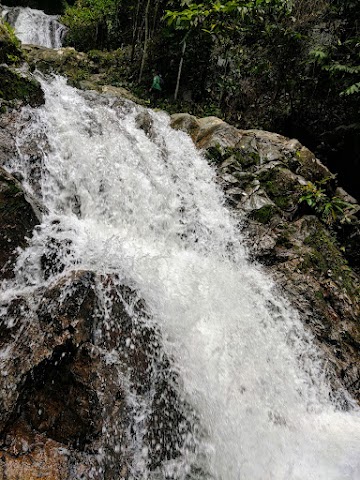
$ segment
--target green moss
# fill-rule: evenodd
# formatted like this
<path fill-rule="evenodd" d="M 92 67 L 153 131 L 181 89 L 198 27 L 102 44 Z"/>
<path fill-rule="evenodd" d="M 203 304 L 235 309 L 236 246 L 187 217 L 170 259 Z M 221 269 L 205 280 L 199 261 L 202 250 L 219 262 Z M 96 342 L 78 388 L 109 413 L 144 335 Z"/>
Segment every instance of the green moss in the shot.
<path fill-rule="evenodd" d="M 293 243 L 292 243 L 289 231 L 285 230 L 285 231 L 281 233 L 277 239 L 276 244 L 287 249 L 291 249 L 293 247 Z"/>
<path fill-rule="evenodd" d="M 319 291 L 315 291 L 314 294 L 315 298 L 322 301 L 324 300 L 324 296 L 322 291 L 318 290 Z"/>
<path fill-rule="evenodd" d="M 20 100 L 33 106 L 37 106 L 43 103 L 43 93 L 38 82 L 21 76 L 12 70 L 4 66 L 0 66 L 0 95 L 5 101 L 16 100 Z"/>
<path fill-rule="evenodd" d="M 117 68 L 121 68 L 124 62 L 124 57 L 125 55 L 123 49 L 118 49 L 116 50 L 110 51 L 92 50 L 88 52 L 88 57 L 96 66 L 99 70 L 103 70 L 107 71 L 112 68 L 116 67 Z"/>
<path fill-rule="evenodd" d="M 247 169 L 253 166 L 259 165 L 260 163 L 260 158 L 259 154 L 255 151 L 246 151 L 243 149 L 234 149 L 234 150 L 233 154 L 236 159 L 237 163 L 241 165 L 244 169 Z"/>
<path fill-rule="evenodd" d="M 24 198 L 23 193 L 21 189 L 14 181 L 10 180 L 6 177 L 0 175 L 1 192 L 0 197 L 0 217 L 15 215 L 18 210 L 21 209 L 24 203 Z"/>
<path fill-rule="evenodd" d="M 276 205 L 278 207 L 283 210 L 287 210 L 296 207 L 297 205 L 300 194 L 300 186 L 294 178 L 289 170 L 282 168 L 274 168 L 263 171 L 258 177 L 259 181 L 266 192 L 271 199 Z"/>
<path fill-rule="evenodd" d="M 21 49 L 21 44 L 15 35 L 13 28 L 5 22 L 0 18 L 0 63 L 11 64 L 18 64 L 23 59 L 23 55 Z"/>
<path fill-rule="evenodd" d="M 313 270 L 319 274 L 331 277 L 337 283 L 350 295 L 354 295 L 354 281 L 352 271 L 348 265 L 346 260 L 343 256 L 335 239 L 323 228 L 318 223 L 316 227 L 310 235 L 305 238 L 304 242 L 311 250 L 305 256 L 300 268 L 303 271 Z"/>
<path fill-rule="evenodd" d="M 7 182 L 6 189 L 6 195 L 8 195 L 13 196 L 20 192 L 22 192 L 21 188 L 20 188 L 13 182 Z"/>
<path fill-rule="evenodd" d="M 270 220 L 276 212 L 276 208 L 274 206 L 270 205 L 265 205 L 259 209 L 251 212 L 250 217 L 251 218 L 261 223 L 265 224 L 269 223 Z"/>
<path fill-rule="evenodd" d="M 209 162 L 209 163 L 218 165 L 222 163 L 227 157 L 225 157 L 221 147 L 218 145 L 210 147 L 209 147 L 206 151 L 205 155 Z"/>
<path fill-rule="evenodd" d="M 213 163 L 218 165 L 230 158 L 231 158 L 234 164 L 241 166 L 243 170 L 252 169 L 250 168 L 260 164 L 260 156 L 256 151 L 252 150 L 247 150 L 243 148 L 228 147 L 224 148 L 218 145 L 207 148 L 206 155 L 210 163 Z"/>

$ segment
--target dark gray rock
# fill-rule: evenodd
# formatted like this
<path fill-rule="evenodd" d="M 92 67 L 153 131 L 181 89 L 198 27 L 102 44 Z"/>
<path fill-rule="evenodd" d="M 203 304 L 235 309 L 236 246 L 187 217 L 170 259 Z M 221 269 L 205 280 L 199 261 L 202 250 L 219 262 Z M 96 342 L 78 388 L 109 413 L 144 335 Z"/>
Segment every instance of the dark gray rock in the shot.
<path fill-rule="evenodd" d="M 31 236 L 34 227 L 39 223 L 39 219 L 34 209 L 28 201 L 20 183 L 12 176 L 0 167 L 0 226 L 1 230 L 0 245 L 0 271 L 2 277 L 9 278 L 13 275 L 13 269 L 17 256 L 17 247 L 24 247 L 27 243 L 27 237 Z"/>

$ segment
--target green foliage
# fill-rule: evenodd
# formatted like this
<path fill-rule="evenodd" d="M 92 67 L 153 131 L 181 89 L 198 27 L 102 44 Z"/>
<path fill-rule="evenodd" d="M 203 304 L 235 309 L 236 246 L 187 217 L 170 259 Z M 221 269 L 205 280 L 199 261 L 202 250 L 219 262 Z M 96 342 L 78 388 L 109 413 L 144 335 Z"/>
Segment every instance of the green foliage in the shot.
<path fill-rule="evenodd" d="M 222 34 L 226 32 L 233 32 L 238 31 L 244 28 L 246 23 L 252 20 L 256 14 L 259 20 L 263 21 L 263 16 L 269 12 L 280 14 L 284 14 L 290 11 L 290 2 L 287 0 L 234 0 L 223 2 L 216 0 L 209 0 L 205 3 L 181 2 L 187 7 L 179 10 L 167 10 L 164 18 L 166 19 L 169 25 L 173 25 L 178 29 L 187 29 L 199 26 L 209 33 L 214 34 Z"/>
<path fill-rule="evenodd" d="M 340 95 L 351 95 L 355 94 L 360 93 L 360 82 L 358 82 L 351 85 L 351 86 L 347 88 L 343 91 L 342 91 Z"/>
<path fill-rule="evenodd" d="M 347 79 L 347 78 L 351 78 L 352 75 L 360 75 L 360 65 L 355 65 L 343 64 L 336 62 L 332 61 L 328 53 L 322 50 L 317 49 L 310 51 L 309 55 L 310 55 L 314 60 L 323 70 L 328 72 L 332 75 L 340 74 Z M 342 91 L 341 90 L 340 95 L 351 95 L 356 94 L 360 92 L 360 81 L 352 84 Z"/>
<path fill-rule="evenodd" d="M 21 47 L 21 43 L 19 39 L 16 37 L 14 28 L 7 22 L 5 20 L 2 24 L 7 33 L 11 43 L 16 47 L 19 48 Z"/>
<path fill-rule="evenodd" d="M 330 197 L 325 193 L 325 189 L 321 187 L 325 182 L 323 181 L 316 184 L 310 182 L 302 188 L 302 195 L 299 199 L 299 203 L 305 203 L 315 211 L 318 215 L 326 224 L 330 225 L 334 223 L 338 220 L 342 223 L 347 222 L 347 223 L 351 222 L 351 216 L 356 213 L 357 207 L 335 196 Z"/>
<path fill-rule="evenodd" d="M 0 19 L 0 63 L 13 64 L 18 64 L 22 60 L 23 56 L 21 49 L 21 43 L 15 35 L 14 30 L 8 23 Z"/>
<path fill-rule="evenodd" d="M 309 236 L 305 238 L 304 243 L 311 250 L 305 256 L 300 268 L 303 271 L 313 270 L 319 275 L 332 276 L 341 286 L 351 297 L 358 296 L 358 292 L 354 286 L 352 272 L 342 254 L 336 239 L 323 228 L 319 225 Z"/>
<path fill-rule="evenodd" d="M 70 29 L 67 38 L 67 43 L 75 46 L 78 50 L 85 51 L 97 48 L 107 48 L 111 42 L 111 37 L 116 34 L 117 22 L 117 10 L 121 0 L 78 0 L 74 6 L 67 6 L 64 14 L 60 20 Z"/>
<path fill-rule="evenodd" d="M 315 48 L 317 49 L 313 49 L 309 52 L 309 56 L 311 60 L 311 61 L 315 62 L 321 65 L 323 65 L 328 59 L 328 53 L 324 50 L 320 48 Z"/>

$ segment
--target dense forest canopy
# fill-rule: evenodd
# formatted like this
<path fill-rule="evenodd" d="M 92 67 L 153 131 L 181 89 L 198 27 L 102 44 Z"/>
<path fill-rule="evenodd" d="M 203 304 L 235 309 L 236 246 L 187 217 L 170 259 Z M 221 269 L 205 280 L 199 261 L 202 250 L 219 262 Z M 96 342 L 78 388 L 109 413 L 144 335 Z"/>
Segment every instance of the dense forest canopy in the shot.
<path fill-rule="evenodd" d="M 146 97 L 154 70 L 159 70 L 166 81 L 161 106 L 171 111 L 182 110 L 199 115 L 217 115 L 242 128 L 261 128 L 296 137 L 313 149 L 322 160 L 339 173 L 340 179 L 355 196 L 360 196 L 357 175 L 360 171 L 360 122 L 359 118 L 360 98 L 360 2 L 356 0 L 207 0 L 200 1 L 182 0 L 77 0 L 70 2 L 38 0 L 8 1 L 8 3 L 34 6 L 63 12 L 62 20 L 69 28 L 66 43 L 78 50 L 93 53 L 97 50 L 117 51 L 117 62 L 121 53 L 122 64 L 113 80 L 135 89 L 137 94 Z"/>

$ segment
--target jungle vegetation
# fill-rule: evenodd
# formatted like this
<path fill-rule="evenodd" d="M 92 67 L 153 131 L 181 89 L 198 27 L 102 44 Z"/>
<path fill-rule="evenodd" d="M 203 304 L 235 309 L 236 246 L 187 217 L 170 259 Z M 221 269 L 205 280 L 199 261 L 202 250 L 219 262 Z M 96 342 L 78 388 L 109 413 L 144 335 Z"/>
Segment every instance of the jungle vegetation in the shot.
<path fill-rule="evenodd" d="M 360 171 L 360 2 L 356 0 L 99 0 L 19 0 L 11 3 L 42 7 L 62 13 L 62 20 L 68 27 L 67 44 L 81 51 L 91 52 L 94 59 L 97 50 L 109 52 L 106 60 L 111 61 L 111 52 L 116 52 L 117 63 L 121 52 L 122 63 L 116 82 L 133 90 L 138 96 L 147 97 L 154 69 L 160 71 L 165 81 L 161 106 L 169 111 L 185 111 L 198 115 L 216 115 L 241 128 L 262 128 L 298 138 L 316 153 L 318 157 L 339 174 L 340 180 L 354 195 L 360 197 L 360 188 L 356 179 Z"/>

